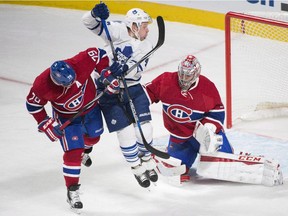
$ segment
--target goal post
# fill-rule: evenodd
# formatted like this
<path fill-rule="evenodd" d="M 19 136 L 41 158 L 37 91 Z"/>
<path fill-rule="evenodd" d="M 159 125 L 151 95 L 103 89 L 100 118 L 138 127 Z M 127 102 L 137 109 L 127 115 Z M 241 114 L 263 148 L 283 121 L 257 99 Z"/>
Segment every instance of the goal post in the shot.
<path fill-rule="evenodd" d="M 225 52 L 226 74 L 226 127 L 231 128 L 234 122 L 238 119 L 250 120 L 259 119 L 266 117 L 274 117 L 278 115 L 288 115 L 288 14 L 283 15 L 278 13 L 277 14 L 253 15 L 232 12 L 228 12 L 225 17 Z"/>

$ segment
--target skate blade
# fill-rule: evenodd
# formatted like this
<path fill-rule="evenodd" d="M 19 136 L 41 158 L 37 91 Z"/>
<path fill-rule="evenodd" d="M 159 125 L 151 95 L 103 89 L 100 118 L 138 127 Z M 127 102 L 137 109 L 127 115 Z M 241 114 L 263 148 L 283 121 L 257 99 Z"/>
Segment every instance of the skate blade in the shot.
<path fill-rule="evenodd" d="M 70 206 L 71 211 L 76 214 L 79 215 L 81 215 L 82 211 L 82 209 L 78 209 L 71 207 Z"/>
<path fill-rule="evenodd" d="M 157 182 L 153 182 L 151 183 L 155 186 L 157 186 Z"/>

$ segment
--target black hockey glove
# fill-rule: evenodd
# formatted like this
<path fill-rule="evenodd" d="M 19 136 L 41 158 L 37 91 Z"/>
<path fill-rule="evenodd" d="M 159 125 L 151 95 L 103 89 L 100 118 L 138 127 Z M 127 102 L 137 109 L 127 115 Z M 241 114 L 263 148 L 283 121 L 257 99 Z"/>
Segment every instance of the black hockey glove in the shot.
<path fill-rule="evenodd" d="M 98 17 L 101 19 L 102 19 L 106 20 L 109 16 L 109 10 L 106 4 L 104 3 L 99 3 L 101 4 L 96 4 L 94 8 L 92 10 L 92 14 L 95 18 Z"/>
<path fill-rule="evenodd" d="M 128 66 L 125 64 L 126 65 L 121 65 L 121 64 L 115 61 L 110 67 L 110 71 L 111 71 L 114 77 L 118 77 L 122 75 L 124 75 L 124 73 L 128 70 Z"/>

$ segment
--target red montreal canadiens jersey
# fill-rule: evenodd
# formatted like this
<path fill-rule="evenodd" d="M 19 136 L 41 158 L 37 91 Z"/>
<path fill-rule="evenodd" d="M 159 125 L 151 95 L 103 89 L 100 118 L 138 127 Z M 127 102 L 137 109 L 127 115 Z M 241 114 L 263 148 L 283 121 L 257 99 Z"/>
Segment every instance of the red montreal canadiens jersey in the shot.
<path fill-rule="evenodd" d="M 165 72 L 153 80 L 152 82 L 148 83 L 144 86 L 152 103 L 162 102 L 164 126 L 173 136 L 182 139 L 186 139 L 192 136 L 197 119 L 204 124 L 210 122 L 217 126 L 217 132 L 221 130 L 225 115 L 224 108 L 220 96 L 216 87 L 209 79 L 204 76 L 200 75 L 194 86 L 190 88 L 187 92 L 182 91 L 178 83 L 178 72 Z"/>
<path fill-rule="evenodd" d="M 73 115 L 93 99 L 94 99 L 97 94 L 97 88 L 93 78 L 94 68 L 99 72 L 108 66 L 109 61 L 105 51 L 97 48 L 90 48 L 69 59 L 63 60 L 66 62 L 75 70 L 76 76 L 76 81 L 68 89 L 54 84 L 50 77 L 50 68 L 48 68 L 37 77 L 36 78 L 30 91 L 27 97 L 27 108 L 30 114 L 32 114 L 38 123 L 39 123 L 45 119 L 47 115 L 46 111 L 44 107 L 49 101 L 57 115 L 69 118 Z M 97 105 L 97 102 L 91 106 L 91 108 Z"/>

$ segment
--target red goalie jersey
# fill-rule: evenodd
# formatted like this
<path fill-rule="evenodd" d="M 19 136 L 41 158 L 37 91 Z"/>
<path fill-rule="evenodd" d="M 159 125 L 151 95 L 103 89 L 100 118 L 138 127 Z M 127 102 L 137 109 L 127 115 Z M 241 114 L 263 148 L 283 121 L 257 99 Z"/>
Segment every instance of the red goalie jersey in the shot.
<path fill-rule="evenodd" d="M 46 118 L 47 114 L 44 106 L 50 101 L 54 111 L 60 116 L 68 118 L 76 113 L 84 106 L 97 96 L 97 87 L 92 73 L 96 73 L 95 70 L 99 73 L 108 66 L 109 61 L 105 51 L 97 48 L 88 48 L 87 50 L 83 51 L 71 58 L 64 60 L 67 63 L 73 68 L 76 74 L 76 81 L 69 87 L 65 87 L 54 84 L 50 77 L 50 68 L 48 68 L 36 78 L 28 95 L 26 105 L 29 112 L 36 120 L 38 124 Z M 83 115 L 88 112 L 91 108 L 96 106 L 98 102 L 95 102 Z"/>
<path fill-rule="evenodd" d="M 201 121 L 204 124 L 208 122 L 213 123 L 217 128 L 217 133 L 221 130 L 225 115 L 224 107 L 217 89 L 213 82 L 204 76 L 200 75 L 196 82 L 190 87 L 188 91 L 182 91 L 178 83 L 178 72 L 165 72 L 153 80 L 152 82 L 148 83 L 144 86 L 152 103 L 161 101 L 162 103 L 164 126 L 173 136 L 182 139 L 187 139 L 193 135 L 194 128 L 197 120 Z"/>

